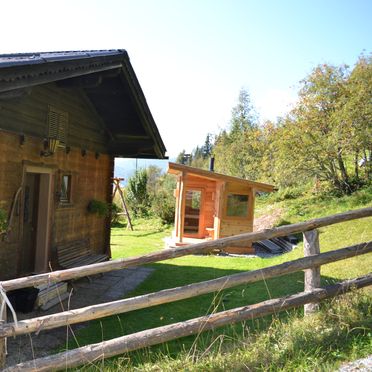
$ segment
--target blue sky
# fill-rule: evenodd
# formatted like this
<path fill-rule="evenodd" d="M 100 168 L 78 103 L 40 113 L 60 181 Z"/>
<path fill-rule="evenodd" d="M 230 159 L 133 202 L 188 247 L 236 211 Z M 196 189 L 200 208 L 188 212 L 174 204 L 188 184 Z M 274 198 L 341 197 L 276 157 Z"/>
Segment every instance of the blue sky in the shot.
<path fill-rule="evenodd" d="M 63 0 L 1 1 L 2 18 L 0 25 L 0 53 L 39 51 L 123 48 L 127 50 L 158 127 L 171 157 L 176 156 L 183 148 L 190 152 L 197 144 L 202 144 L 208 132 L 216 133 L 227 126 L 232 108 L 242 87 L 248 89 L 261 119 L 274 119 L 287 111 L 295 100 L 299 82 L 319 63 L 346 64 L 353 65 L 364 50 L 367 54 L 372 51 L 372 0 L 285 1 L 193 0 L 78 1 Z"/>

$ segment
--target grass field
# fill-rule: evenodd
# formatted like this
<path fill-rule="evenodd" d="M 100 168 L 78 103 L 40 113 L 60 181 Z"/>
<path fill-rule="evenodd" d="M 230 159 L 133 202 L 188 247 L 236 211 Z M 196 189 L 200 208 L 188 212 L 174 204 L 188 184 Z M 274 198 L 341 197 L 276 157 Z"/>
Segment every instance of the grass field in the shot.
<path fill-rule="evenodd" d="M 204 370 L 244 369 L 269 370 L 292 369 L 314 370 L 314 365 L 327 369 L 344 360 L 372 353 L 371 331 L 365 331 L 371 328 L 372 319 L 370 303 L 370 292 L 366 291 L 364 296 L 336 302 L 331 309 L 328 303 L 323 306 L 326 310 L 315 316 L 313 322 L 323 331 L 323 336 L 309 333 L 309 320 L 302 320 L 301 310 L 282 313 L 276 316 L 224 328 L 195 337 L 188 337 L 104 362 L 107 369 L 169 370 L 173 369 Z M 81 330 L 77 335 L 79 345 L 87 344 L 150 328 L 177 322 L 213 312 L 245 305 L 298 292 L 303 290 L 303 274 L 302 272 L 230 289 L 219 293 L 207 295 L 141 310 L 92 322 L 90 326 Z M 152 275 L 133 292 L 132 296 L 219 277 L 224 275 L 266 267 L 304 256 L 300 244 L 295 250 L 282 256 L 265 259 L 253 258 L 222 257 L 211 255 L 183 257 L 149 265 L 155 269 Z M 302 195 L 294 199 L 273 197 L 259 199 L 257 205 L 258 214 L 269 213 L 272 208 L 281 208 L 283 212 L 281 223 L 292 223 L 357 208 L 372 206 L 372 189 L 339 199 Z M 133 232 L 122 227 L 113 227 L 112 232 L 112 248 L 113 258 L 137 256 L 164 248 L 163 238 L 170 235 L 171 228 L 163 226 L 155 220 L 136 220 Z M 372 217 L 327 227 L 320 230 L 321 252 L 339 248 L 372 239 Z M 362 256 L 323 266 L 321 272 L 323 284 L 363 275 L 369 272 L 372 266 L 372 254 Z M 271 350 L 270 354 L 266 355 L 267 363 L 258 362 L 265 350 Z M 293 344 L 281 347 L 280 343 L 285 343 L 285 334 Z M 247 342 L 255 349 L 256 357 L 251 354 Z M 330 312 L 335 314 L 331 321 L 326 317 Z M 308 351 L 304 352 L 300 343 L 307 345 Z M 334 325 L 334 332 L 323 330 Z M 349 332 L 356 324 L 358 331 Z M 276 344 L 278 356 L 273 356 Z M 334 346 L 329 347 L 333 337 Z"/>

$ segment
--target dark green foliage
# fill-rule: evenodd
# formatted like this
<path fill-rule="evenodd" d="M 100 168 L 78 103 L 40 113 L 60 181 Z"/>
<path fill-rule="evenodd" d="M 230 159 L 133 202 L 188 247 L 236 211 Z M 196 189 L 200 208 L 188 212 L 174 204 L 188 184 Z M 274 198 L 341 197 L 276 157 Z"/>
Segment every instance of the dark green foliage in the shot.
<path fill-rule="evenodd" d="M 204 145 L 200 146 L 196 146 L 192 151 L 191 154 L 186 154 L 185 150 L 182 150 L 178 155 L 175 162 L 182 164 L 204 169 L 208 169 L 209 165 L 209 158 L 212 156 L 214 147 L 214 140 L 212 134 L 208 133 L 205 140 Z"/>
<path fill-rule="evenodd" d="M 1 208 L 0 209 L 0 234 L 6 232 L 7 226 L 7 214 L 5 210 Z"/>
<path fill-rule="evenodd" d="M 173 194 L 176 184 L 175 178 L 172 176 L 167 174 L 163 174 L 160 168 L 155 166 L 151 166 L 146 169 L 142 169 L 129 179 L 127 188 L 126 189 L 126 196 L 130 208 L 136 217 L 147 217 L 154 215 L 160 218 L 163 223 L 168 224 L 172 223 L 174 219 L 175 205 L 175 199 Z"/>
<path fill-rule="evenodd" d="M 110 212 L 110 207 L 108 203 L 94 199 L 90 201 L 87 208 L 89 213 L 97 214 L 100 217 L 104 217 L 108 216 L 109 210 Z"/>
<path fill-rule="evenodd" d="M 122 208 L 115 203 L 113 203 L 110 205 L 111 219 L 111 225 L 115 225 L 119 223 L 120 217 L 119 213 L 123 212 Z"/>
<path fill-rule="evenodd" d="M 154 187 L 150 192 L 151 204 L 151 211 L 153 214 L 161 219 L 163 223 L 167 224 L 171 224 L 174 220 L 175 206 L 175 199 L 173 194 L 176 186 L 176 181 L 174 176 L 166 174 L 161 174 L 156 180 Z"/>
<path fill-rule="evenodd" d="M 169 194 L 169 191 L 165 190 L 160 190 L 154 197 L 152 200 L 152 205 L 151 209 L 153 213 L 161 219 L 163 223 L 167 224 L 171 224 L 174 220 L 175 206 L 175 200 L 173 196 Z"/>
<path fill-rule="evenodd" d="M 133 176 L 129 178 L 128 183 L 126 190 L 126 194 L 129 206 L 135 216 L 141 217 L 148 215 L 150 204 L 150 198 L 148 193 L 147 188 L 148 175 L 145 169 L 139 169 Z"/>

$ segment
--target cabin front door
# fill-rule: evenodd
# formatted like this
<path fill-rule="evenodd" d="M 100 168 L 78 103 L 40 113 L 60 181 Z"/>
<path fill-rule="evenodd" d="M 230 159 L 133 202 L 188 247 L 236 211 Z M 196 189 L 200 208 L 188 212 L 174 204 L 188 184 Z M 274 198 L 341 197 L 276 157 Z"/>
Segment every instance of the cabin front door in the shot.
<path fill-rule="evenodd" d="M 44 168 L 30 166 L 25 169 L 24 177 L 23 196 L 23 212 L 22 216 L 23 222 L 23 232 L 20 259 L 20 274 L 28 274 L 48 271 L 50 226 L 51 218 L 50 214 L 52 198 L 52 170 Z"/>
<path fill-rule="evenodd" d="M 200 232 L 201 206 L 202 207 L 202 190 L 186 189 L 185 202 L 184 229 L 183 234 L 189 236 L 199 236 Z"/>
<path fill-rule="evenodd" d="M 38 217 L 40 186 L 40 174 L 32 173 L 26 173 L 25 177 L 24 188 L 23 211 L 23 236 L 22 249 L 21 272 L 23 274 L 28 274 L 34 272 L 35 264 L 35 258 L 37 238 Z"/>

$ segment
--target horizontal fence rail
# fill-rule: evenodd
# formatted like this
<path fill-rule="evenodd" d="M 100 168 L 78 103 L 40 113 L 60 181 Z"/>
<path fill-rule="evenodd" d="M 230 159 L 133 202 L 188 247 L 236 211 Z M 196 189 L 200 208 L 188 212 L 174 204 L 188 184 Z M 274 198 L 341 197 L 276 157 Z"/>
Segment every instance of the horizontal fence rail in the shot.
<path fill-rule="evenodd" d="M 205 294 L 219 291 L 243 284 L 253 283 L 262 280 L 280 276 L 317 266 L 353 257 L 372 252 L 372 241 L 320 254 L 319 255 L 302 258 L 257 270 L 230 275 L 211 280 L 179 287 L 121 300 L 100 304 L 85 307 L 21 321 L 14 323 L 8 323 L 0 328 L 0 337 L 7 337 L 41 331 L 78 323 L 113 315 L 185 299 Z"/>
<path fill-rule="evenodd" d="M 4 372 L 27 371 L 40 371 L 61 370 L 100 360 L 150 346 L 213 329 L 227 325 L 268 315 L 300 306 L 307 303 L 320 301 L 344 293 L 353 289 L 363 288 L 372 284 L 372 274 L 363 277 L 346 281 L 322 288 L 315 289 L 310 292 L 302 292 L 294 295 L 266 301 L 252 305 L 233 309 L 189 320 L 135 333 L 99 343 L 86 346 L 49 356 L 22 363 L 6 368 Z"/>
<path fill-rule="evenodd" d="M 0 305 L 4 304 L 6 291 L 48 283 L 53 284 L 57 282 L 75 279 L 96 274 L 147 264 L 187 255 L 204 253 L 217 249 L 222 250 L 226 247 L 239 245 L 300 232 L 304 233 L 304 249 L 306 257 L 257 270 L 230 275 L 207 281 L 164 290 L 131 298 L 81 308 L 7 324 L 5 315 L 0 313 L 0 370 L 5 362 L 5 341 L 6 337 L 32 333 L 122 313 L 219 291 L 236 286 L 255 282 L 303 270 L 305 271 L 305 292 L 226 311 L 136 333 L 111 340 L 8 367 L 5 371 L 40 371 L 64 369 L 145 347 L 245 320 L 252 319 L 305 304 L 305 315 L 316 310 L 318 301 L 346 292 L 352 288 L 361 288 L 372 284 L 372 274 L 326 287 L 320 289 L 320 266 L 332 262 L 372 252 L 372 241 L 359 244 L 337 250 L 320 253 L 318 228 L 341 222 L 372 216 L 372 208 L 365 208 L 253 233 L 247 233 L 179 248 L 162 250 L 138 257 L 117 260 L 0 282 L 0 288 L 3 298 L 0 297 Z"/>
<path fill-rule="evenodd" d="M 96 274 L 157 262 L 169 259 L 181 257 L 187 255 L 205 253 L 212 250 L 217 249 L 223 250 L 225 247 L 239 245 L 272 238 L 289 235 L 294 233 L 303 232 L 338 223 L 372 216 L 372 207 L 369 207 L 315 219 L 308 221 L 279 227 L 256 232 L 242 234 L 210 241 L 194 244 L 190 246 L 172 249 L 165 249 L 142 256 L 126 259 L 121 259 L 64 270 L 54 271 L 48 273 L 9 280 L 1 282 L 3 287 L 6 291 L 45 284 L 75 279 Z"/>

